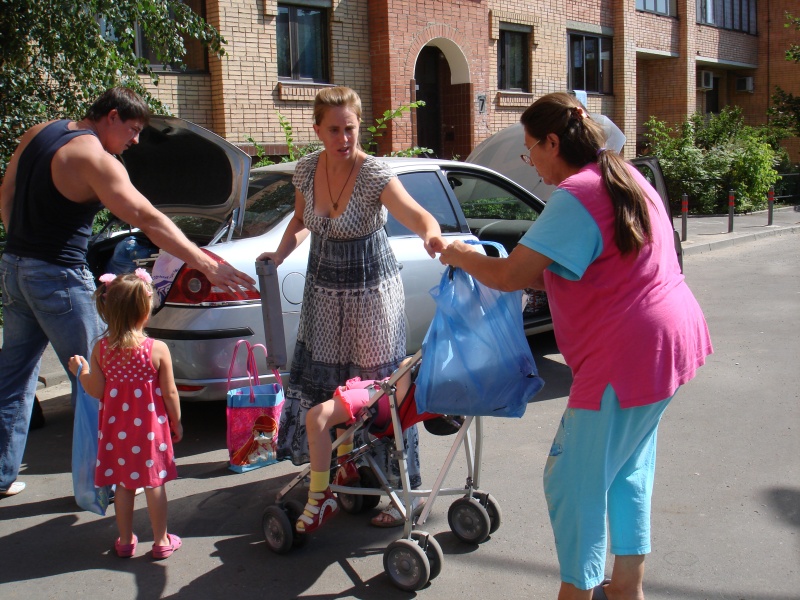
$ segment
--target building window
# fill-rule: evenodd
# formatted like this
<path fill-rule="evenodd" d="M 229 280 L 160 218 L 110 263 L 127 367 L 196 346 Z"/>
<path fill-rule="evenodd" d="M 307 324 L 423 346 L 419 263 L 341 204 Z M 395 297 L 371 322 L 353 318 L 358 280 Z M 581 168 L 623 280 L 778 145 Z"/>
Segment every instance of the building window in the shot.
<path fill-rule="evenodd" d="M 527 92 L 529 88 L 528 82 L 530 47 L 530 27 L 525 25 L 505 23 L 501 22 L 498 43 L 498 89 L 505 90 Z"/>
<path fill-rule="evenodd" d="M 756 4 L 757 0 L 697 0 L 697 22 L 703 24 L 736 31 L 740 31 L 755 35 L 757 31 Z"/>
<path fill-rule="evenodd" d="M 613 90 L 612 83 L 612 38 L 574 33 L 569 33 L 569 90 L 581 90 L 592 93 L 611 94 Z"/>
<path fill-rule="evenodd" d="M 676 5 L 676 0 L 636 0 L 636 9 L 642 11 L 669 16 L 674 16 L 677 14 Z"/>
<path fill-rule="evenodd" d="M 160 61 L 156 53 L 143 34 L 142 30 L 137 24 L 136 33 L 135 53 L 137 57 L 147 59 L 151 69 L 155 71 L 170 71 L 203 72 L 208 71 L 208 57 L 207 50 L 199 40 L 182 35 L 186 52 L 183 58 L 183 66 L 176 64 L 165 64 Z M 205 19 L 205 0 L 182 0 L 191 10 Z"/>
<path fill-rule="evenodd" d="M 328 24 L 327 9 L 309 5 L 278 4 L 277 29 L 277 58 L 279 78 L 322 83 L 328 82 Z"/>

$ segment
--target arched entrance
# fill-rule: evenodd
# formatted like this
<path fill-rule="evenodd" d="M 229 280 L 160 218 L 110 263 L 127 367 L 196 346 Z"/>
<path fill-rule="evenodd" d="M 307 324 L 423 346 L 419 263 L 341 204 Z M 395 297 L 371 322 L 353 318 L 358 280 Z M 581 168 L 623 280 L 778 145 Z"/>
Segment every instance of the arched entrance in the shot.
<path fill-rule="evenodd" d="M 416 145 L 433 149 L 434 156 L 440 158 L 466 157 L 472 151 L 473 139 L 473 115 L 472 86 L 470 82 L 468 65 L 461 49 L 453 42 L 445 38 L 435 38 L 420 50 L 415 66 L 414 75 L 416 90 L 416 100 L 424 100 L 426 105 L 416 111 Z"/>

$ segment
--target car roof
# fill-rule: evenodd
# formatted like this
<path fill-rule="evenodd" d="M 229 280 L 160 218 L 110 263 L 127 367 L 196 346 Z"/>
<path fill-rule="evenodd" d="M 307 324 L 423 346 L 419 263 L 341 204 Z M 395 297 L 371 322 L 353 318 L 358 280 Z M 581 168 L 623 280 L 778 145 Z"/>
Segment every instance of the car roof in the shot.
<path fill-rule="evenodd" d="M 538 197 L 513 180 L 499 172 L 487 167 L 477 164 L 452 160 L 418 157 L 376 157 L 391 167 L 395 174 L 399 175 L 410 172 L 431 171 L 468 171 L 472 173 L 484 173 L 502 181 L 506 184 L 530 196 Z M 294 174 L 297 161 L 279 163 L 255 168 L 250 171 L 254 175 L 272 173 Z"/>

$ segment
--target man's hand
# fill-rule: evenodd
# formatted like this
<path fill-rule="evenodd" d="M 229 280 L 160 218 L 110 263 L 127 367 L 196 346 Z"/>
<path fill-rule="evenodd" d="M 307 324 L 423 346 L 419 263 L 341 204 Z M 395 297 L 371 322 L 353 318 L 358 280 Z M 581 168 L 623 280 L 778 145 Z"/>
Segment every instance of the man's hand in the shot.
<path fill-rule="evenodd" d="M 228 264 L 215 262 L 215 267 L 211 270 L 205 271 L 204 273 L 210 282 L 215 286 L 229 294 L 238 298 L 242 297 L 241 287 L 258 292 L 255 282 L 251 277 Z"/>

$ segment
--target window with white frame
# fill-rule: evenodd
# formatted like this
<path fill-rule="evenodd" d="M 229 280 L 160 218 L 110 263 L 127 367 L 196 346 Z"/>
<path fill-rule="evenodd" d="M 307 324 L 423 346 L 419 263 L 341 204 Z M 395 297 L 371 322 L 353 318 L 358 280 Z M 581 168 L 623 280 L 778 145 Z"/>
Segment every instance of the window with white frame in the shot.
<path fill-rule="evenodd" d="M 757 35 L 757 19 L 756 14 L 757 0 L 697 0 L 697 22 L 706 25 Z"/>
<path fill-rule="evenodd" d="M 279 3 L 277 19 L 277 61 L 279 78 L 301 81 L 327 83 L 329 75 L 328 61 L 329 49 L 328 10 L 329 2 L 306 0 L 295 3 Z"/>
<path fill-rule="evenodd" d="M 613 42 L 612 38 L 581 33 L 569 33 L 569 55 L 568 84 L 570 90 L 583 90 L 590 93 L 607 94 L 612 94 L 613 90 L 612 71 L 612 63 L 613 55 L 612 50 Z"/>
<path fill-rule="evenodd" d="M 676 5 L 676 0 L 636 0 L 636 9 L 642 11 L 669 16 L 674 16 L 677 14 Z"/>
<path fill-rule="evenodd" d="M 498 88 L 502 90 L 528 92 L 530 90 L 529 83 L 529 67 L 531 26 L 501 22 L 500 27 L 498 45 Z"/>

